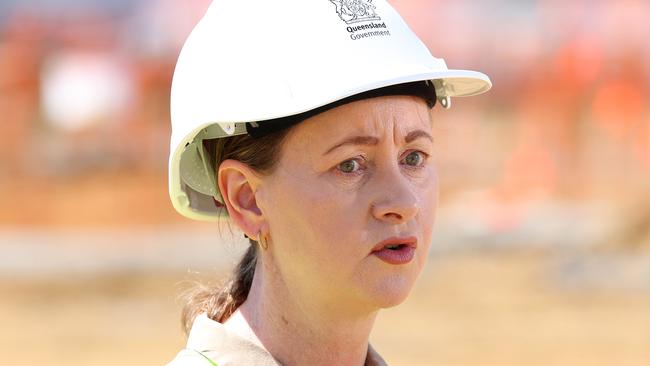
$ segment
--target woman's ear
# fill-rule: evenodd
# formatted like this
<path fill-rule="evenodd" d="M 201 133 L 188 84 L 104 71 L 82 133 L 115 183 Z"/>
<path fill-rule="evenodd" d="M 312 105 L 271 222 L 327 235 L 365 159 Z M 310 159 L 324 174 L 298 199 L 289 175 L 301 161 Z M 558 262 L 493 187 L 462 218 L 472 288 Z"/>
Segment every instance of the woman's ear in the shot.
<path fill-rule="evenodd" d="M 247 165 L 239 161 L 227 159 L 220 164 L 217 174 L 217 183 L 230 217 L 241 230 L 249 237 L 256 238 L 264 218 L 262 213 L 258 206 L 256 199 L 255 192 L 258 186 L 260 179 L 254 170 Z"/>

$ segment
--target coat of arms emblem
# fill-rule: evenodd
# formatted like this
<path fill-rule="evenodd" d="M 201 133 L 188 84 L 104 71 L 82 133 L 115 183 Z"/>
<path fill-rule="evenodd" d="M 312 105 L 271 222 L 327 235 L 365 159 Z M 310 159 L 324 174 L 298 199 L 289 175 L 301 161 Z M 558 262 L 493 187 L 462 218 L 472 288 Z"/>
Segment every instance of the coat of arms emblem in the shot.
<path fill-rule="evenodd" d="M 345 21 L 345 23 L 350 24 L 365 21 L 381 20 L 381 18 L 376 15 L 375 11 L 376 7 L 372 4 L 372 0 L 329 0 L 336 6 L 336 10 L 341 20 Z"/>

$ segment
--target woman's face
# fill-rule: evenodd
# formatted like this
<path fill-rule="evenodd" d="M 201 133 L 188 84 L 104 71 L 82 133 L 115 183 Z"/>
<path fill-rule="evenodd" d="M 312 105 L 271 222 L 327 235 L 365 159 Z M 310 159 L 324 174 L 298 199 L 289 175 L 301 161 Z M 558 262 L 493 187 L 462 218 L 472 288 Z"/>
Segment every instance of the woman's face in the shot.
<path fill-rule="evenodd" d="M 315 300 L 371 309 L 392 306 L 404 301 L 425 263 L 431 241 L 437 203 L 438 187 L 437 173 L 433 161 L 432 127 L 428 107 L 422 99 L 408 96 L 386 96 L 346 104 L 313 117 L 295 126 L 286 137 L 276 170 L 264 178 L 256 193 L 258 204 L 268 223 L 270 236 L 266 264 L 279 274 L 291 293 L 307 295 Z M 406 242 L 396 249 L 389 249 L 380 242 L 397 237 L 395 244 Z"/>

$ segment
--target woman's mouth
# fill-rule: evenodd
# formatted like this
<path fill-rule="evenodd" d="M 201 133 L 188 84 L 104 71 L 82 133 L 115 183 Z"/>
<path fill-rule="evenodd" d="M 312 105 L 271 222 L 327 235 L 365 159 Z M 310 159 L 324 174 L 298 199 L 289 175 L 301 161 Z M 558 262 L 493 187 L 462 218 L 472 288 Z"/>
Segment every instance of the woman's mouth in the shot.
<path fill-rule="evenodd" d="M 398 238 L 394 237 L 385 240 L 377 244 L 372 250 L 371 254 L 376 256 L 383 261 L 393 265 L 405 264 L 409 262 L 413 259 L 417 245 L 417 239 L 413 237 Z"/>

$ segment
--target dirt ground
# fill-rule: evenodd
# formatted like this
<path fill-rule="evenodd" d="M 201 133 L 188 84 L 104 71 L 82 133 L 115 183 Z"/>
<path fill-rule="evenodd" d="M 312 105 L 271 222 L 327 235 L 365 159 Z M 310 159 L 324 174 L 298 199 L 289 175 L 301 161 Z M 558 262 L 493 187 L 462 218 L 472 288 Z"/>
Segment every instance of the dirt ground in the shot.
<path fill-rule="evenodd" d="M 650 293 L 635 291 L 564 290 L 548 272 L 553 259 L 542 253 L 502 253 L 455 254 L 433 257 L 409 299 L 398 307 L 381 312 L 371 338 L 373 344 L 391 365 L 499 365 L 550 365 L 593 366 L 606 365 L 645 366 L 650 364 Z M 185 273 L 147 274 L 135 272 L 113 275 L 36 279 L 1 278 L 0 283 L 0 320 L 3 330 L 0 334 L 0 361 L 7 365 L 161 365 L 172 359 L 184 342 L 179 320 L 180 304 L 177 297 L 188 281 L 199 277 Z"/>

